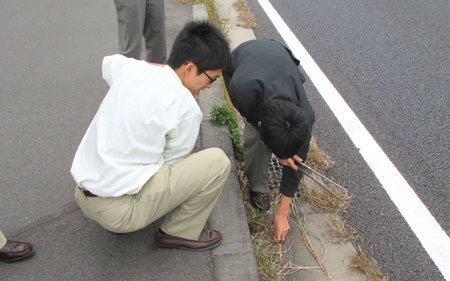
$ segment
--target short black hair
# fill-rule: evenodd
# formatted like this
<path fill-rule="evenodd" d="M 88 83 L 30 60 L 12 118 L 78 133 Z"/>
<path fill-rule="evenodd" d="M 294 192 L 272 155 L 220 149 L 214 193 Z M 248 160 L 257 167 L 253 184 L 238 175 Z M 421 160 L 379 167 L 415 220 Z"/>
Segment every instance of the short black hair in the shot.
<path fill-rule="evenodd" d="M 266 146 L 268 146 L 277 157 L 283 159 L 290 158 L 297 154 L 297 153 L 307 140 L 311 127 L 309 120 L 305 112 L 293 102 L 279 99 L 272 99 L 263 104 L 260 117 L 261 121 L 261 125 L 259 128 L 259 132 L 262 139 Z"/>
<path fill-rule="evenodd" d="M 175 40 L 167 63 L 172 69 L 176 69 L 190 61 L 194 63 L 198 69 L 198 73 L 208 70 L 222 69 L 226 67 L 230 60 L 230 50 L 228 42 L 225 36 L 218 28 L 208 21 L 192 21 L 187 23 L 177 36 Z"/>

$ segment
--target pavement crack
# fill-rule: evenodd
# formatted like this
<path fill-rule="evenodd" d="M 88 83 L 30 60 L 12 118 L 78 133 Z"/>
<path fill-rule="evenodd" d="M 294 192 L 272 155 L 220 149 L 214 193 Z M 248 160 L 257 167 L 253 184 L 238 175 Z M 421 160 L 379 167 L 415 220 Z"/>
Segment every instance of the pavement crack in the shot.
<path fill-rule="evenodd" d="M 19 228 L 11 234 L 9 235 L 14 236 L 18 236 L 22 234 L 26 233 L 34 229 L 50 223 L 61 219 L 78 210 L 80 210 L 78 204 L 74 201 L 66 204 L 61 207 L 59 211 L 44 216 L 26 225 Z"/>

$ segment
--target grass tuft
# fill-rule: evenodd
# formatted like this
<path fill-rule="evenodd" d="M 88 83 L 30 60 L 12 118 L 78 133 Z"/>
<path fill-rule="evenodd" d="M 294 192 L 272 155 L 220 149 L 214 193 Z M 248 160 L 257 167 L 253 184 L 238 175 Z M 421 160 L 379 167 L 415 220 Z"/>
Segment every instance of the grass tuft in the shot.
<path fill-rule="evenodd" d="M 350 268 L 359 270 L 367 276 L 366 281 L 389 281 L 388 277 L 383 275 L 379 269 L 377 262 L 373 259 L 369 257 L 363 249 L 362 243 L 356 247 L 357 252 L 353 258 L 350 264 Z"/>
<path fill-rule="evenodd" d="M 202 0 L 172 0 L 173 3 L 189 4 L 199 4 L 203 2 Z"/>
<path fill-rule="evenodd" d="M 271 210 L 267 212 L 255 209 L 251 205 L 249 201 L 248 181 L 242 169 L 238 169 L 238 174 L 242 192 L 244 199 L 244 205 L 246 212 L 252 243 L 258 268 L 258 272 L 262 281 L 283 281 L 286 274 L 287 257 L 288 245 L 283 243 L 275 243 L 273 238 L 274 234 L 272 227 L 274 210 L 277 208 L 276 203 L 279 192 L 275 190 L 270 190 L 269 194 L 272 199 L 272 206 Z"/>
<path fill-rule="evenodd" d="M 226 36 L 228 33 L 228 25 L 229 19 L 221 19 L 215 9 L 214 0 L 203 0 L 203 2 L 207 11 L 209 18 L 210 21 L 222 30 L 222 31 Z"/>
<path fill-rule="evenodd" d="M 346 222 L 344 218 L 343 218 L 339 216 L 337 217 L 332 217 L 334 218 L 329 217 L 327 223 L 329 227 L 329 228 L 330 233 L 336 238 L 332 241 L 334 242 L 341 243 L 346 242 L 350 242 L 355 243 L 358 239 L 356 230 Z"/>
<path fill-rule="evenodd" d="M 324 173 L 336 163 L 331 159 L 331 157 L 318 147 L 316 143 L 316 138 L 312 136 L 310 143 L 310 147 L 309 149 L 307 161 L 304 163 L 306 164 L 314 169 L 320 173 Z"/>
<path fill-rule="evenodd" d="M 175 3 L 188 4 L 201 4 L 203 3 L 205 7 L 210 21 L 214 24 L 221 29 L 221 30 L 226 36 L 228 33 L 228 27 L 229 19 L 221 19 L 217 13 L 215 9 L 214 2 L 214 0 L 173 0 L 171 1 Z"/>
<path fill-rule="evenodd" d="M 226 126 L 230 132 L 230 137 L 232 141 L 234 147 L 235 157 L 238 161 L 243 159 L 242 137 L 239 131 L 238 123 L 238 119 L 234 113 L 229 109 L 225 103 L 223 105 L 211 104 L 211 117 L 207 121 L 213 125 L 218 126 Z"/>
<path fill-rule="evenodd" d="M 254 15 L 253 14 L 250 10 L 245 0 L 237 0 L 233 5 L 237 10 L 239 14 L 238 18 L 240 23 L 238 25 L 243 27 L 246 28 L 254 28 L 257 26 Z"/>
<path fill-rule="evenodd" d="M 300 185 L 301 192 L 306 201 L 310 204 L 313 210 L 321 212 L 325 212 L 334 213 L 343 211 L 348 208 L 353 198 L 343 191 L 343 190 L 332 185 L 330 189 L 333 193 L 327 191 L 319 190 L 307 187 L 305 184 Z"/>

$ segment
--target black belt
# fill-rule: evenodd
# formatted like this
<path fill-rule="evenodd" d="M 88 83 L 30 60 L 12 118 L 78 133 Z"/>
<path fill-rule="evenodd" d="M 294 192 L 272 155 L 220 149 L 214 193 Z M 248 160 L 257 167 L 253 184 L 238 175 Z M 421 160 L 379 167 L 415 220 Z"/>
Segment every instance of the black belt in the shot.
<path fill-rule="evenodd" d="M 87 190 L 83 189 L 80 187 L 79 187 L 82 192 L 83 192 L 86 197 L 100 197 L 96 195 Z"/>

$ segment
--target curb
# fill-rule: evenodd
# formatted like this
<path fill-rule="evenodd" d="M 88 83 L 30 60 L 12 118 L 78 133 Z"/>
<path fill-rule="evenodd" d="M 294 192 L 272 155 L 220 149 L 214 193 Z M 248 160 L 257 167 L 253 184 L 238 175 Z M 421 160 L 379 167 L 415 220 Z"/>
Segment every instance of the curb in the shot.
<path fill-rule="evenodd" d="M 224 239 L 220 247 L 212 250 L 212 257 L 214 265 L 214 278 L 219 281 L 254 280 L 260 280 L 258 274 L 256 261 L 251 240 L 239 181 L 234 156 L 233 146 L 226 127 L 217 127 L 212 125 L 206 121 L 210 118 L 211 104 L 223 104 L 221 83 L 214 83 L 212 87 L 202 93 L 198 100 L 201 109 L 203 113 L 203 122 L 200 129 L 199 138 L 199 144 L 202 149 L 213 147 L 218 147 L 222 149 L 229 158 L 232 164 L 230 174 L 226 182 L 220 198 L 209 218 L 209 224 L 211 228 L 218 229 L 222 232 Z M 208 15 L 203 4 L 192 5 L 193 17 L 194 20 L 208 19 Z"/>
<path fill-rule="evenodd" d="M 213 103 L 222 104 L 222 91 L 220 83 L 216 83 L 208 90 L 203 93 L 199 100 L 200 107 L 204 113 L 204 118 L 200 130 L 200 145 L 202 149 L 213 147 L 220 147 L 230 159 L 232 164 L 230 175 L 226 182 L 222 193 L 209 219 L 210 228 L 218 229 L 223 233 L 224 239 L 220 247 L 212 250 L 212 255 L 214 266 L 214 274 L 215 280 L 225 281 L 248 280 L 259 280 L 256 261 L 251 240 L 244 207 L 242 194 L 240 189 L 232 144 L 227 127 L 216 127 L 205 121 L 209 119 L 210 105 Z"/>

